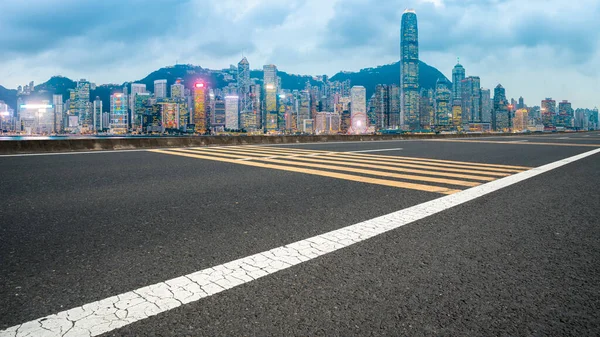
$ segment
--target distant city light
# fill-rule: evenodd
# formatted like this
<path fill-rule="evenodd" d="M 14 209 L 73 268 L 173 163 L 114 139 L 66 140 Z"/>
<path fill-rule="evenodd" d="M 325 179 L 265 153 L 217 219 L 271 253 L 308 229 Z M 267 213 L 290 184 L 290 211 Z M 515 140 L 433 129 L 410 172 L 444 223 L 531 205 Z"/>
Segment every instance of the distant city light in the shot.
<path fill-rule="evenodd" d="M 49 104 L 24 104 L 20 105 L 21 110 L 22 109 L 49 109 L 53 108 L 53 106 Z"/>
<path fill-rule="evenodd" d="M 279 98 L 283 99 L 287 96 L 285 94 L 281 94 L 280 96 L 279 94 Z"/>
<path fill-rule="evenodd" d="M 195 86 L 197 88 L 202 88 L 204 87 L 204 83 L 196 83 Z"/>
<path fill-rule="evenodd" d="M 268 84 L 266 85 L 266 89 L 267 89 L 271 90 L 275 88 L 273 84 Z"/>
<path fill-rule="evenodd" d="M 231 95 L 229 96 L 225 96 L 226 99 L 237 99 L 240 97 L 235 95 Z"/>
<path fill-rule="evenodd" d="M 9 114 L 9 112 L 7 111 L 2 111 L 4 112 L 0 112 L 0 116 L 8 116 Z"/>

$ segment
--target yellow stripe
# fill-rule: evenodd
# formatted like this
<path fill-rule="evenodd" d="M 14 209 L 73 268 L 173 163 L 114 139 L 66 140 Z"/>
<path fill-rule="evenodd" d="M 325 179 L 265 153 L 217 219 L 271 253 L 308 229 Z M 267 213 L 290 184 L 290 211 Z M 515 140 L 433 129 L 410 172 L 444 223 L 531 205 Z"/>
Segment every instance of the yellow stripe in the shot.
<path fill-rule="evenodd" d="M 321 163 L 345 165 L 359 167 L 380 169 L 392 171 L 431 175 L 475 180 L 482 181 L 492 181 L 498 178 L 491 177 L 472 175 L 442 172 L 437 171 L 421 170 L 397 167 L 382 165 L 361 164 L 357 162 L 369 162 L 367 161 L 358 160 L 350 161 L 334 161 L 328 158 L 324 159 L 316 159 L 319 158 L 326 158 L 324 157 L 312 157 L 310 158 L 297 156 L 299 157 L 285 157 L 283 158 L 299 161 L 303 161 Z M 509 174 L 504 175 L 508 176 Z"/>
<path fill-rule="evenodd" d="M 340 166 L 316 164 L 304 163 L 300 163 L 287 160 L 283 160 L 264 158 L 255 158 L 260 161 L 279 164 L 292 165 L 307 167 L 326 169 L 342 171 L 356 173 L 374 175 L 402 179 L 422 181 L 462 186 L 473 187 L 481 184 L 474 182 L 457 180 L 431 177 L 421 176 L 407 175 L 380 171 L 351 168 Z M 180 151 L 190 153 L 213 155 L 211 153 L 202 152 L 202 150 L 191 150 L 175 149 L 175 151 Z M 236 155 L 224 155 L 219 153 L 218 156 L 225 156 L 231 158 L 247 158 L 247 157 Z"/>
<path fill-rule="evenodd" d="M 505 177 L 510 175 L 510 173 L 502 172 L 487 172 L 488 168 L 482 168 L 476 167 L 476 170 L 430 166 L 425 163 L 418 163 L 425 165 L 410 164 L 406 164 L 402 161 L 398 162 L 390 159 L 372 160 L 364 160 L 354 159 L 354 156 L 347 156 L 334 152 L 320 152 L 314 153 L 310 152 L 305 155 L 313 155 L 317 154 L 326 155 L 328 160 L 337 161 L 347 161 L 347 158 L 351 158 L 354 161 L 368 163 L 380 163 L 389 166 L 394 166 L 414 168 L 445 172 L 455 172 L 465 174 L 471 174 L 498 177 Z M 240 160 L 259 160 L 261 157 L 251 157 L 238 155 L 219 153 L 214 154 L 216 155 L 231 158 L 237 158 Z M 195 148 L 193 151 L 204 151 L 209 149 L 203 148 Z M 300 157 L 302 155 L 297 155 L 295 156 L 283 156 L 282 158 Z M 181 149 L 177 151 L 192 151 L 190 150 Z M 438 164 L 429 164 L 433 166 Z M 495 171 L 497 170 L 493 169 L 491 170 Z"/>
<path fill-rule="evenodd" d="M 527 142 L 493 141 L 471 140 L 443 140 L 429 140 L 427 141 L 448 142 L 453 142 L 476 143 L 480 143 L 499 144 L 522 145 L 535 145 L 556 146 L 579 147 L 600 147 L 600 144 L 586 144 L 564 143 L 556 143 L 534 142 Z"/>
<path fill-rule="evenodd" d="M 352 162 L 339 158 L 324 157 L 328 155 L 340 154 L 335 152 L 315 153 L 309 152 L 311 153 L 289 156 L 277 156 L 285 159 L 292 158 L 295 160 L 313 162 L 335 164 L 347 165 L 351 166 L 389 170 L 393 171 L 432 175 L 444 176 L 458 178 L 486 181 L 491 181 L 497 178 L 484 177 L 486 175 L 490 176 L 503 177 L 511 174 L 500 174 L 482 171 L 469 170 L 468 172 L 474 173 L 478 175 L 471 175 L 432 171 L 431 170 L 444 170 L 444 169 L 433 167 L 429 168 L 430 170 L 418 170 L 398 167 L 386 166 L 387 165 L 398 165 L 391 163 L 392 164 L 385 163 L 385 165 L 372 165 L 373 161 L 371 160 L 361 160 L 352 158 Z M 309 154 L 311 157 L 316 154 L 320 155 L 314 159 L 312 158 L 306 158 Z M 252 150 L 252 153 L 262 153 L 262 150 L 258 151 Z M 357 164 L 359 163 L 368 163 L 366 164 Z M 241 150 L 245 152 L 249 150 Z M 325 158 L 323 159 L 316 159 L 318 158 Z"/>
<path fill-rule="evenodd" d="M 268 151 L 243 149 L 237 148 L 233 149 L 221 148 L 191 148 L 191 149 L 203 151 L 205 150 L 208 151 L 220 152 L 233 154 L 246 155 L 244 154 L 255 156 L 258 158 L 265 157 L 286 157 L 284 158 L 299 156 L 305 156 L 309 154 L 327 154 L 333 152 L 327 152 L 323 153 L 317 152 L 302 153 L 293 155 L 289 155 L 286 153 L 277 153 Z M 247 157 L 244 159 L 252 159 Z"/>
<path fill-rule="evenodd" d="M 504 174 L 511 173 L 518 173 L 525 170 L 519 169 L 495 168 L 490 167 L 472 166 L 465 162 L 463 165 L 454 164 L 434 163 L 401 159 L 373 157 L 368 157 L 362 159 L 368 159 L 374 162 L 391 163 L 401 163 L 406 166 L 421 168 L 425 168 L 455 172 L 478 173 L 483 174 L 494 175 L 493 172 L 500 172 Z M 338 153 L 332 155 L 333 157 L 350 158 L 362 158 L 360 157 Z"/>
<path fill-rule="evenodd" d="M 342 152 L 334 152 L 341 156 L 364 157 L 387 159 L 391 159 L 402 160 L 402 162 L 412 162 L 420 164 L 426 163 L 432 165 L 451 167 L 476 167 L 481 169 L 485 169 L 485 167 L 494 168 L 491 170 L 503 170 L 509 172 L 520 172 L 531 169 L 531 167 L 506 165 L 469 162 L 454 161 L 412 157 L 378 155 L 374 155 L 362 153 Z M 335 151 L 306 150 L 302 150 L 290 149 L 290 150 L 279 148 L 267 148 L 271 151 L 275 151 L 291 153 L 300 152 L 308 152 L 312 153 L 316 152 L 323 153 L 331 153 Z M 266 147 L 246 146 L 246 148 L 267 149 Z M 441 165 L 443 164 L 457 164 L 455 165 Z M 433 163 L 442 163 L 440 164 L 431 164 Z"/>
<path fill-rule="evenodd" d="M 358 176 L 346 174 L 316 170 L 295 167 L 276 165 L 247 161 L 243 161 L 199 155 L 189 153 L 161 150 L 147 150 L 151 152 L 164 154 L 175 155 L 186 157 L 224 162 L 256 167 L 273 169 L 321 176 L 346 180 L 380 185 L 392 187 L 402 188 L 445 194 L 453 194 L 461 191 L 460 190 L 447 188 L 443 187 L 426 185 L 395 181 Z"/>

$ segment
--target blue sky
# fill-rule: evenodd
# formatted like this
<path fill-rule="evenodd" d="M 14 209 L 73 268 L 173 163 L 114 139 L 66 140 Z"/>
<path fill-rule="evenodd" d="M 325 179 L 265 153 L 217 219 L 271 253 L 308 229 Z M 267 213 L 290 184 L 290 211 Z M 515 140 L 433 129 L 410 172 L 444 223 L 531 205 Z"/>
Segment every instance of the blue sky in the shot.
<path fill-rule="evenodd" d="M 74 79 L 85 78 L 98 83 L 118 83 L 138 79 L 163 66 L 179 63 L 190 63 L 214 69 L 224 68 L 239 61 L 244 53 L 254 69 L 273 62 L 282 70 L 293 73 L 332 75 L 341 70 L 357 71 L 362 68 L 391 63 L 399 60 L 399 42 L 400 18 L 405 8 L 416 8 L 419 21 L 421 59 L 449 76 L 458 55 L 468 74 L 480 76 L 483 87 L 492 88 L 500 83 L 506 88 L 508 97 L 523 96 L 529 105 L 537 105 L 545 97 L 570 100 L 577 107 L 600 107 L 600 0 L 287 0 L 114 0 L 92 1 L 70 0 L 1 0 L 0 6 L 0 84 L 12 88 L 30 81 L 43 82 L 53 75 L 60 74 Z"/>

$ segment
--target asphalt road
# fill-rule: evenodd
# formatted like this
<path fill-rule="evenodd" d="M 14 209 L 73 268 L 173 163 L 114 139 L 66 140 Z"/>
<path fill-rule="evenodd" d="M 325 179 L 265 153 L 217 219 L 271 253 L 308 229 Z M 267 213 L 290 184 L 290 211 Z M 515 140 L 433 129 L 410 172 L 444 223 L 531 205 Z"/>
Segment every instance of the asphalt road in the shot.
<path fill-rule="evenodd" d="M 506 335 L 599 336 L 600 330 L 600 154 L 596 154 L 402 227 L 236 287 L 105 333 L 111 336 L 152 335 L 229 336 L 302 335 L 342 336 L 389 335 L 441 336 Z M 188 156 L 206 156 L 227 148 L 200 150 L 195 154 L 170 150 L 167 154 L 148 151 L 36 156 L 0 157 L 2 200 L 0 214 L 0 330 L 55 313 L 285 245 L 442 197 L 440 193 L 378 184 Z M 600 147 L 600 133 L 509 138 L 490 138 L 467 141 L 404 141 L 349 143 L 330 143 L 266 146 L 261 151 L 294 155 L 312 151 L 339 152 L 363 151 L 352 156 L 368 160 L 393 161 L 392 156 L 497 165 L 538 167 Z M 353 172 L 354 176 L 375 178 L 373 174 Z M 323 171 L 345 173 L 351 164 L 340 169 Z M 298 169 L 311 162 L 288 164 Z M 424 182 L 446 188 L 453 184 Z M 406 179 L 385 177 L 396 182 Z"/>

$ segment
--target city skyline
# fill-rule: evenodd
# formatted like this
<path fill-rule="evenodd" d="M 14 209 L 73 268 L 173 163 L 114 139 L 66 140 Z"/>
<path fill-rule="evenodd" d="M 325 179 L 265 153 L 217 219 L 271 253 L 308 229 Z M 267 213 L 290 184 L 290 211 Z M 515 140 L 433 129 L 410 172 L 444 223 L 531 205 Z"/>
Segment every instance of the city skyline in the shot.
<path fill-rule="evenodd" d="M 362 68 L 397 62 L 400 58 L 397 42 L 400 37 L 400 18 L 405 8 L 414 7 L 419 16 L 421 59 L 440 70 L 448 79 L 459 55 L 468 75 L 480 75 L 482 87 L 493 89 L 499 82 L 506 88 L 508 97 L 524 96 L 530 102 L 552 97 L 559 100 L 569 99 L 575 107 L 591 107 L 599 105 L 595 95 L 599 88 L 598 71 L 600 60 L 596 37 L 598 24 L 591 19 L 600 11 L 600 5 L 592 1 L 582 1 L 574 4 L 564 1 L 554 1 L 544 6 L 536 2 L 522 4 L 512 1 L 483 1 L 476 4 L 461 5 L 455 1 L 352 1 L 346 2 L 252 1 L 236 6 L 233 1 L 207 2 L 191 1 L 184 2 L 158 1 L 142 8 L 139 2 L 133 1 L 122 5 L 140 14 L 129 23 L 118 13 L 110 18 L 117 27 L 137 24 L 145 29 L 138 31 L 134 40 L 124 31 L 109 29 L 98 22 L 110 13 L 112 1 L 101 4 L 74 4 L 62 7 L 64 16 L 91 6 L 96 16 L 90 21 L 83 13 L 73 22 L 48 29 L 51 18 L 41 19 L 47 7 L 66 2 L 49 1 L 36 4 L 38 8 L 31 8 L 16 1 L 7 1 L 0 5 L 0 10 L 8 16 L 0 25 L 7 34 L 0 39 L 0 46 L 4 51 L 0 65 L 1 85 L 12 89 L 33 79 L 37 84 L 56 74 L 74 78 L 87 78 L 98 83 L 129 82 L 159 67 L 179 63 L 190 63 L 213 69 L 219 69 L 238 62 L 243 54 L 254 64 L 274 64 L 284 71 L 314 75 L 323 74 L 331 75 L 341 70 L 356 71 Z M 164 16 L 179 16 L 181 23 L 170 25 L 161 31 L 144 24 L 159 10 Z M 201 4 L 203 13 L 215 13 L 214 17 L 202 22 L 189 34 L 176 34 L 200 8 Z M 20 21 L 18 13 L 28 11 L 28 22 Z M 199 35 L 204 36 L 206 42 L 190 44 Z M 557 13 L 572 20 L 567 26 L 562 22 Z M 310 12 L 315 12 L 314 24 L 307 25 Z M 247 31 L 243 40 L 236 37 L 241 29 Z M 350 24 L 357 19 L 363 20 L 361 25 Z M 540 28 L 529 23 L 541 21 Z"/>

